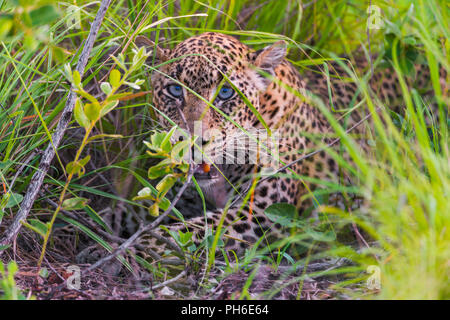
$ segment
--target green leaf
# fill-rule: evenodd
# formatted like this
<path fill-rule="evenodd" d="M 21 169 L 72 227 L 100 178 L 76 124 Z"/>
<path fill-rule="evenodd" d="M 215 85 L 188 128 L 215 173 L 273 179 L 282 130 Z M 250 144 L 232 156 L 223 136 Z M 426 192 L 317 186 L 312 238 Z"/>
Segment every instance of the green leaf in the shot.
<path fill-rule="evenodd" d="M 109 78 L 110 84 L 111 82 L 112 87 L 117 88 L 120 86 L 121 75 L 119 71 L 116 69 L 115 69 L 111 71 Z"/>
<path fill-rule="evenodd" d="M 191 239 L 192 241 L 193 233 L 191 232 L 183 232 L 180 230 L 178 230 L 179 234 L 179 239 L 180 243 L 183 247 L 192 244 Z"/>
<path fill-rule="evenodd" d="M 100 116 L 102 117 L 111 111 L 117 106 L 119 102 L 118 100 L 115 100 L 108 103 L 101 109 Z"/>
<path fill-rule="evenodd" d="M 88 119 L 92 121 L 96 121 L 99 119 L 101 107 L 99 103 L 98 102 L 96 103 L 91 103 L 87 104 L 84 108 L 84 111 Z"/>
<path fill-rule="evenodd" d="M 125 81 L 126 82 L 123 82 L 131 88 L 136 90 L 140 90 L 140 86 L 134 83 L 129 82 Z"/>
<path fill-rule="evenodd" d="M 145 52 L 145 47 L 140 47 L 138 51 L 135 54 L 133 58 L 133 65 L 137 65 L 139 62 L 144 56 Z"/>
<path fill-rule="evenodd" d="M 78 70 L 75 70 L 72 75 L 74 85 L 77 87 L 81 87 L 81 76 Z"/>
<path fill-rule="evenodd" d="M 84 174 L 84 167 L 79 164 L 78 162 L 72 161 L 73 162 L 69 162 L 66 166 L 66 170 L 68 174 L 74 174 L 72 175 L 78 174 L 79 176 L 83 174 Z"/>
<path fill-rule="evenodd" d="M 112 91 L 112 87 L 111 87 L 110 83 L 106 82 L 102 82 L 100 86 L 101 89 L 103 93 L 106 93 L 104 94 L 109 95 Z"/>
<path fill-rule="evenodd" d="M 90 155 L 87 155 L 86 157 L 78 161 L 79 165 L 83 167 L 89 162 L 91 158 Z"/>
<path fill-rule="evenodd" d="M 80 90 L 75 90 L 75 92 L 88 100 L 92 103 L 95 104 L 99 104 L 98 100 L 93 96 L 86 92 L 80 87 L 79 86 Z"/>
<path fill-rule="evenodd" d="M 24 221 L 22 221 L 22 224 L 26 227 L 32 230 L 37 233 L 43 237 L 45 237 L 46 233 L 47 233 L 48 229 L 47 225 L 36 219 L 30 219 L 28 223 Z"/>
<path fill-rule="evenodd" d="M 151 141 L 150 143 L 146 142 L 143 142 L 150 148 L 160 148 L 161 144 L 164 139 L 166 135 L 166 133 L 164 132 L 155 132 L 155 133 L 151 135 L 150 139 Z"/>
<path fill-rule="evenodd" d="M 17 263 L 14 261 L 8 263 L 8 267 L 6 268 L 8 268 L 9 278 L 10 276 L 12 280 L 14 274 L 19 270 Z"/>
<path fill-rule="evenodd" d="M 68 174 L 76 174 L 79 169 L 79 167 L 76 162 L 72 161 L 67 164 L 65 169 Z"/>
<path fill-rule="evenodd" d="M 203 244 L 207 244 L 208 248 L 212 248 L 215 239 L 215 235 L 208 235 L 204 241 L 203 240 Z M 225 244 L 222 238 L 222 236 L 224 232 L 222 230 L 221 232 L 221 236 L 220 236 L 216 245 L 216 247 L 224 247 Z"/>
<path fill-rule="evenodd" d="M 58 64 L 64 64 L 66 60 L 67 55 L 65 50 L 63 48 L 53 45 L 51 45 L 50 47 L 53 55 Z"/>
<path fill-rule="evenodd" d="M 167 198 L 164 198 L 160 199 L 159 207 L 164 211 L 168 209 L 171 203 L 170 202 Z M 175 208 L 173 210 L 176 214 L 178 218 L 180 218 L 183 222 L 183 216 L 178 212 L 177 212 Z"/>
<path fill-rule="evenodd" d="M 167 175 L 157 184 L 156 189 L 158 190 L 158 194 L 157 197 L 160 198 L 164 197 L 167 193 L 173 186 L 177 181 L 178 179 L 178 177 L 172 174 L 168 174 L 170 175 Z"/>
<path fill-rule="evenodd" d="M 24 46 L 27 50 L 32 51 L 36 50 L 37 47 L 39 43 L 38 42 L 36 38 L 31 34 L 24 36 L 24 42 L 23 40 Z"/>
<path fill-rule="evenodd" d="M 13 26 L 13 19 L 5 16 L 4 17 L 0 17 L 0 40 L 4 39 L 8 34 Z"/>
<path fill-rule="evenodd" d="M 182 160 L 184 156 L 184 155 L 188 154 L 189 150 L 189 149 L 191 146 L 191 141 L 187 140 L 183 140 L 176 143 L 173 147 L 171 153 L 171 157 L 174 159 L 178 160 Z"/>
<path fill-rule="evenodd" d="M 196 248 L 192 246 L 193 244 L 192 240 L 193 234 L 192 232 L 187 232 L 185 233 L 180 230 L 178 230 L 178 234 L 176 231 L 170 230 L 166 227 L 164 226 L 160 226 L 160 228 L 166 231 L 175 241 L 180 247 L 193 247 L 189 250 L 192 252 Z"/>
<path fill-rule="evenodd" d="M 148 208 L 148 211 L 151 216 L 158 217 L 159 215 L 159 207 L 158 203 L 154 203 L 153 205 Z"/>
<path fill-rule="evenodd" d="M 148 173 L 148 178 L 151 179 L 155 179 L 172 172 L 172 170 L 173 172 L 171 159 L 167 159 L 169 158 L 163 160 L 158 164 L 154 166 L 149 168 Z"/>
<path fill-rule="evenodd" d="M 43 25 L 51 23 L 53 21 L 59 17 L 59 14 L 56 9 L 53 5 L 45 5 L 41 7 L 34 10 L 30 11 L 29 15 L 31 19 L 32 26 L 34 27 Z"/>
<path fill-rule="evenodd" d="M 162 176 L 172 172 L 172 170 L 167 166 L 153 166 L 155 167 L 151 167 L 148 171 L 148 178 L 154 180 L 152 179 L 156 179 Z"/>
<path fill-rule="evenodd" d="M 66 78 L 69 82 L 74 82 L 73 79 L 72 73 L 73 74 L 70 64 L 71 63 L 65 63 L 64 66 L 62 73 Z"/>
<path fill-rule="evenodd" d="M 115 94 L 111 96 L 110 96 L 108 100 L 114 101 L 112 100 L 118 100 L 122 98 L 126 97 L 132 94 L 132 92 L 124 92 L 122 93 Z"/>
<path fill-rule="evenodd" d="M 6 194 L 2 197 L 8 197 L 7 203 L 5 204 L 4 208 L 11 208 L 18 205 L 22 202 L 23 198 L 24 197 L 20 194 L 16 193 L 12 193 L 10 194 Z"/>
<path fill-rule="evenodd" d="M 74 115 L 75 119 L 79 125 L 87 130 L 90 126 L 91 122 L 90 121 L 86 116 L 84 112 L 83 103 L 82 105 L 81 99 L 78 98 L 76 101 L 74 109 Z"/>
<path fill-rule="evenodd" d="M 163 140 L 161 142 L 161 146 L 160 144 L 161 149 L 165 151 L 166 152 L 170 152 L 172 148 L 172 145 L 170 141 L 171 138 L 175 132 L 177 128 L 175 125 L 165 136 Z"/>
<path fill-rule="evenodd" d="M 268 218 L 275 223 L 279 223 L 281 225 L 285 227 L 290 227 L 296 225 L 298 221 L 298 217 L 297 210 L 295 206 L 287 203 L 275 203 L 266 208 L 265 213 Z"/>
<path fill-rule="evenodd" d="M 139 191 L 137 196 L 132 199 L 133 201 L 144 200 L 155 200 L 155 198 L 153 195 L 152 191 L 149 187 L 145 187 Z"/>
<path fill-rule="evenodd" d="M 65 199 L 62 205 L 62 209 L 66 210 L 67 211 L 76 210 L 80 210 L 85 208 L 86 207 L 89 200 L 85 198 L 79 197 L 74 197 L 76 198 Z"/>

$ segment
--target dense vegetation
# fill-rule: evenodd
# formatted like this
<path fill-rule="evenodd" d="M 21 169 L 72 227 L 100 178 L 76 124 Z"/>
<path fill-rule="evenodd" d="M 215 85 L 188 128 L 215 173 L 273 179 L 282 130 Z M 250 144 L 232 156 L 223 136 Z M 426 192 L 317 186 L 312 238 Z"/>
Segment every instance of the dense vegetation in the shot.
<path fill-rule="evenodd" d="M 344 0 L 288 1 L 216 0 L 212 1 L 160 1 L 116 0 L 109 6 L 82 79 L 73 73 L 100 2 L 80 1 L 0 1 L 0 237 L 18 211 L 29 184 L 55 129 L 71 88 L 84 97 L 89 93 L 105 112 L 92 110 L 81 116 L 76 112 L 29 215 L 17 238 L 17 247 L 0 246 L 1 258 L 6 265 L 14 256 L 19 268 L 45 266 L 57 262 L 71 263 L 90 238 L 111 252 L 115 238 L 110 236 L 118 226 L 104 224 L 105 216 L 114 212 L 132 215 L 147 214 L 146 204 L 136 195 L 144 188 L 154 188 L 146 170 L 154 163 L 146 153 L 150 135 L 156 126 L 148 70 L 143 65 L 142 51 L 137 53 L 133 41 L 140 33 L 149 36 L 162 46 L 171 48 L 188 37 L 207 31 L 221 32 L 239 37 L 240 41 L 257 50 L 280 39 L 288 43 L 288 58 L 301 71 L 346 56 L 352 60 L 356 51 L 371 60 L 373 68 L 387 68 L 399 77 L 402 89 L 402 112 L 394 113 L 376 97 L 369 95 L 367 82 L 372 68 L 357 70 L 347 69 L 349 81 L 355 82 L 365 98 L 360 106 L 374 112 L 373 151 L 369 156 L 355 151 L 354 142 L 344 129 L 335 124 L 344 151 L 349 152 L 354 162 L 346 167 L 359 183 L 351 188 L 326 184 L 312 195 L 318 205 L 325 204 L 327 193 L 339 191 L 361 195 L 367 205 L 357 211 L 345 211 L 322 205 L 319 225 L 311 226 L 309 219 L 294 224 L 297 229 L 283 244 L 296 243 L 299 249 L 294 253 L 280 251 L 279 256 L 261 257 L 258 251 L 250 251 L 237 265 L 216 263 L 213 255 L 206 261 L 207 269 L 201 259 L 190 261 L 198 272 L 211 271 L 213 266 L 227 275 L 247 272 L 248 280 L 234 297 L 250 298 L 248 290 L 262 263 L 276 270 L 281 264 L 285 267 L 285 285 L 298 284 L 297 297 L 305 297 L 300 292 L 310 279 L 330 279 L 332 296 L 339 297 L 441 299 L 450 299 L 450 170 L 448 106 L 450 102 L 448 92 L 450 8 L 446 0 L 420 1 L 370 1 L 381 10 L 368 13 L 369 1 Z M 434 102 L 424 95 L 425 90 L 413 86 L 415 63 L 429 66 Z M 136 258 L 158 283 L 176 270 L 161 263 L 150 265 Z M 0 296 L 19 298 L 12 280 L 1 269 L 0 278 L 6 279 L 0 287 Z M 308 271 L 304 266 L 345 260 L 325 270 Z M 174 235 L 184 251 L 193 250 L 186 235 Z M 447 70 L 446 89 L 439 86 L 439 67 Z M 284 287 L 276 286 L 265 290 L 264 297 L 274 297 Z M 119 52 L 127 62 L 136 59 L 124 69 L 116 67 L 122 63 Z M 117 49 L 114 61 L 105 59 L 105 53 Z M 208 290 L 215 284 L 204 277 L 202 287 Z M 438 112 L 430 116 L 430 103 L 438 104 Z M 129 271 L 136 265 L 122 259 Z M 334 153 L 336 160 L 343 164 L 342 154 Z M 381 286 L 377 289 L 375 276 L 380 276 Z M 10 275 L 16 267 L 10 262 Z"/>

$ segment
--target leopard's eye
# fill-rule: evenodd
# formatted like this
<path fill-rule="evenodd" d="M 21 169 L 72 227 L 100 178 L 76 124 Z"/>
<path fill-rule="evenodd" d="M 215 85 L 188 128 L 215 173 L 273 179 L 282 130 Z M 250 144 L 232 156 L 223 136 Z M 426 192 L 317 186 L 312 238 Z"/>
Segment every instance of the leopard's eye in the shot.
<path fill-rule="evenodd" d="M 222 100 L 226 100 L 231 98 L 234 94 L 234 90 L 232 88 L 223 86 L 220 90 L 217 97 Z"/>
<path fill-rule="evenodd" d="M 183 89 L 181 85 L 176 84 L 172 84 L 168 86 L 167 89 L 170 95 L 171 95 L 176 98 L 180 98 L 183 94 Z"/>

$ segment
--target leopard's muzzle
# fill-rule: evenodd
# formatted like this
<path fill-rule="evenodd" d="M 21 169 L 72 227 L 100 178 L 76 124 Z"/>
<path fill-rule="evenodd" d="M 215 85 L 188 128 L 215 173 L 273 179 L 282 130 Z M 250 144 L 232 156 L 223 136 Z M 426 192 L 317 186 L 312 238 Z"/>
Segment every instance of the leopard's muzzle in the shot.
<path fill-rule="evenodd" d="M 207 165 L 203 163 L 194 166 L 194 176 L 202 191 L 207 201 L 211 204 L 217 208 L 224 208 L 228 200 L 228 193 L 226 187 L 227 182 L 223 174 L 221 165 L 213 165 L 215 164 Z"/>

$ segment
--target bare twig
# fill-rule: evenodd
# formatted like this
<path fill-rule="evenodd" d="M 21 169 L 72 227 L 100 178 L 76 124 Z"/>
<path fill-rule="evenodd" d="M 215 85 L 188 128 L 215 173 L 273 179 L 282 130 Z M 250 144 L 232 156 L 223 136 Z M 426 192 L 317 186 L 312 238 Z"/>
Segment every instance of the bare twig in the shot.
<path fill-rule="evenodd" d="M 172 210 L 181 197 L 187 187 L 190 183 L 191 179 L 193 175 L 193 167 L 194 166 L 190 165 L 189 171 L 186 182 L 182 186 L 173 200 L 167 210 L 151 223 L 146 225 L 141 224 L 136 232 L 116 249 L 114 252 L 98 261 L 85 270 L 85 272 L 91 271 L 114 258 L 123 252 L 129 247 L 138 239 L 140 235 L 157 227 L 162 221 Z"/>
<path fill-rule="evenodd" d="M 38 169 L 31 179 L 30 184 L 22 203 L 19 211 L 1 239 L 0 240 L 0 245 L 7 245 L 16 237 L 21 227 L 23 221 L 25 221 L 39 192 L 45 176 L 50 167 L 51 162 L 62 139 L 65 131 L 71 118 L 76 98 L 75 92 L 70 91 L 66 103 L 65 107 L 62 113 L 55 132 L 52 136 L 52 142 L 50 142 L 44 153 Z M 103 19 L 110 4 L 111 0 L 102 0 L 100 7 L 91 26 L 90 32 L 87 38 L 80 56 L 76 69 L 83 76 L 85 68 Z M 0 251 L 0 254 L 5 251 Z"/>
<path fill-rule="evenodd" d="M 152 287 L 151 290 L 155 290 L 159 288 L 163 287 L 171 283 L 173 283 L 180 279 L 181 278 L 186 275 L 186 270 L 183 270 L 182 272 L 175 277 L 168 280 L 164 282 L 159 284 Z"/>

